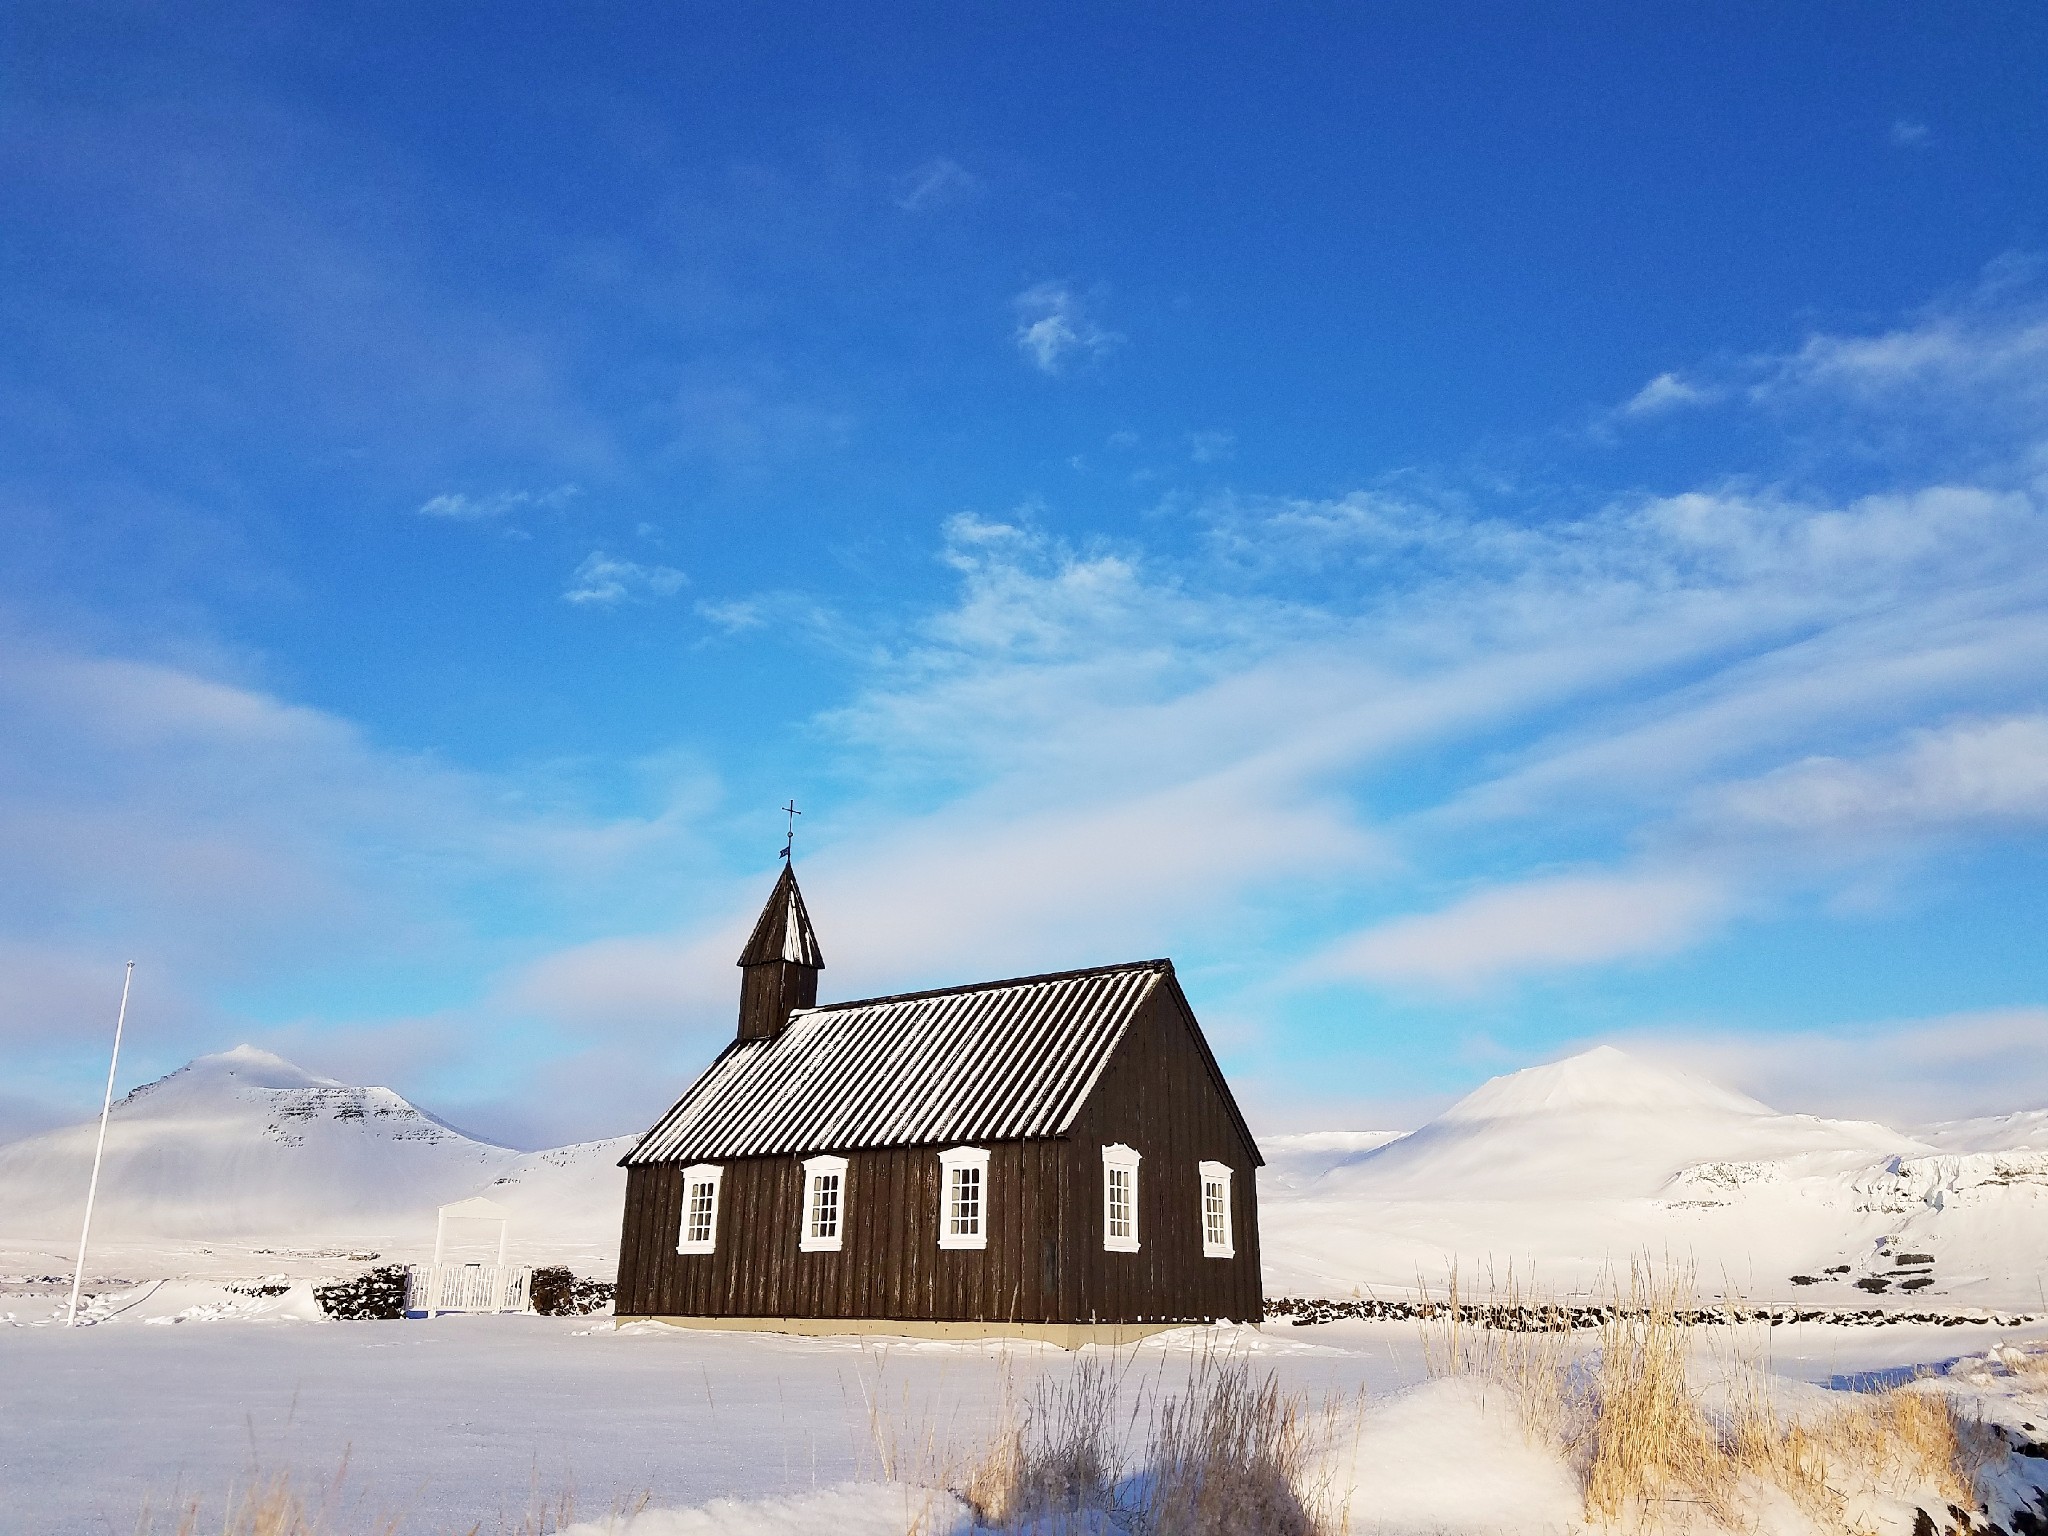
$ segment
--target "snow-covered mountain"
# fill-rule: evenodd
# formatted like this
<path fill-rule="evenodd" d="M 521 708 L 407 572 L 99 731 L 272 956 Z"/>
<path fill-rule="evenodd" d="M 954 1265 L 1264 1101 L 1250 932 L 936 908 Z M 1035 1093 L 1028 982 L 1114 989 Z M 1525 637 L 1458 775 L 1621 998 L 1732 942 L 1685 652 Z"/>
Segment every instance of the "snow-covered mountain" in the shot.
<path fill-rule="evenodd" d="M 531 1155 L 464 1135 L 386 1088 L 353 1086 L 309 1072 L 273 1054 L 245 1045 L 198 1060 L 123 1097 L 111 1112 L 94 1232 L 108 1242 L 162 1239 L 349 1242 L 410 1236 L 431 1228 L 438 1205 L 486 1190 L 537 1222 L 616 1228 L 618 1199 L 604 1179 L 622 1149 L 601 1143 Z M 93 1121 L 0 1146 L 0 1235 L 74 1240 L 98 1127 Z M 579 1201 L 598 1207 L 584 1217 Z"/>
<path fill-rule="evenodd" d="M 2048 1151 L 2022 1150 L 2048 1115 L 2015 1115 L 1908 1134 L 1874 1123 L 1783 1113 L 1722 1087 L 1604 1048 L 1490 1081 L 1417 1131 L 1333 1162 L 1305 1181 L 1294 1167 L 1262 1185 L 1261 1222 L 1269 1291 L 1328 1295 L 1444 1284 L 1454 1263 L 1466 1288 L 1503 1284 L 1511 1264 L 1521 1284 L 1562 1291 L 1598 1290 L 1604 1273 L 1643 1254 L 1694 1265 L 1702 1293 L 1863 1305 L 1876 1296 L 1998 1306 L 2041 1306 L 2036 1277 L 2048 1266 Z"/>
<path fill-rule="evenodd" d="M 1916 1134 L 1920 1139 L 1945 1152 L 1960 1153 L 1980 1153 L 2014 1151 L 2048 1151 L 2048 1110 L 2034 1110 L 2002 1115 L 1939 1123 L 1919 1130 Z"/>
<path fill-rule="evenodd" d="M 1262 1139 L 1261 1224 L 1269 1293 L 1335 1295 L 1441 1287 L 1455 1263 L 1468 1291 L 1503 1282 L 1510 1263 L 1523 1284 L 1558 1293 L 1599 1290 L 1604 1272 L 1645 1254 L 1694 1264 L 1702 1293 L 1847 1305 L 1883 1300 L 2040 1309 L 2048 1241 L 2048 1110 L 1900 1132 L 1872 1122 L 1783 1113 L 1724 1088 L 1606 1048 L 1490 1081 L 1416 1132 L 1328 1132 Z M 424 1255 L 439 1204 L 481 1193 L 509 1209 L 523 1256 L 601 1270 L 615 1258 L 627 1137 L 526 1154 L 464 1135 L 387 1089 L 344 1085 L 247 1046 L 197 1061 L 125 1097 L 113 1111 L 95 1235 L 126 1267 L 191 1265 L 206 1247 L 374 1248 L 394 1256 Z M 0 1147 L 0 1250 L 12 1265 L 48 1266 L 70 1250 L 91 1164 L 91 1122 Z"/>

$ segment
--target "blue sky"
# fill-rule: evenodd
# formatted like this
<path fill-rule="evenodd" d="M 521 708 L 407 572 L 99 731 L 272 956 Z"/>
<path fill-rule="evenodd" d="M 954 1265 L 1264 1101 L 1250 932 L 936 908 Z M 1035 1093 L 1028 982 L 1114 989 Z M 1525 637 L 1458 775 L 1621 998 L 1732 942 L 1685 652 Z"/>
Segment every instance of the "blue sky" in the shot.
<path fill-rule="evenodd" d="M 742 933 L 772 879 L 786 797 L 804 806 L 797 854 L 837 997 L 1170 953 L 1258 1125 L 1405 1124 L 1488 1075 L 1606 1039 L 1691 1061 L 1788 1106 L 1928 1119 L 2048 1100 L 2048 874 L 2048 21 L 2038 7 L 1229 7 L 261 7 L 100 5 L 11 11 L 0 110 L 0 434 L 0 1131 L 35 1129 L 90 1106 L 122 959 L 139 960 L 130 1081 L 248 1038 L 525 1145 L 635 1128 L 731 1031 Z"/>

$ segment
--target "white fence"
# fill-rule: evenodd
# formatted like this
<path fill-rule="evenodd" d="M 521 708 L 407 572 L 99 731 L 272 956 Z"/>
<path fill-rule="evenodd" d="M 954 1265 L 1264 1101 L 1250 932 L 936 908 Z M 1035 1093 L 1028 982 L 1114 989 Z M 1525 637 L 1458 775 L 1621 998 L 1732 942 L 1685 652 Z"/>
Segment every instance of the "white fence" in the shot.
<path fill-rule="evenodd" d="M 407 1313 L 429 1315 L 441 1312 L 482 1313 L 524 1312 L 529 1309 L 532 1268 L 483 1263 L 446 1263 L 408 1266 Z"/>

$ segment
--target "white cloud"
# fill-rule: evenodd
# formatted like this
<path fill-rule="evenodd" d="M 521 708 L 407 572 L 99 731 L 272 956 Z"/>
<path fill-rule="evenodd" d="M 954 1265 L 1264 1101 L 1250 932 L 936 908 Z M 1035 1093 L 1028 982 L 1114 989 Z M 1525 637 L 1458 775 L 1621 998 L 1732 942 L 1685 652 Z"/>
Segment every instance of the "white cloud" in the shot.
<path fill-rule="evenodd" d="M 1707 800 L 1710 811 L 1736 820 L 1801 831 L 1946 829 L 1973 823 L 2048 822 L 2048 715 L 2031 714 L 1912 732 L 1908 744 L 1892 754 L 1859 761 L 1814 755 L 1755 779 L 1714 791 Z"/>
<path fill-rule="evenodd" d="M 949 157 L 936 157 L 926 161 L 897 179 L 893 196 L 896 206 L 907 212 L 920 212 L 965 201 L 979 194 L 984 189 L 981 180 Z"/>
<path fill-rule="evenodd" d="M 1041 281 L 1012 300 L 1018 319 L 1013 339 L 1021 352 L 1037 368 L 1048 375 L 1057 375 L 1075 358 L 1089 359 L 1100 357 L 1125 339 L 1101 327 L 1088 313 L 1082 300 L 1065 284 Z"/>
<path fill-rule="evenodd" d="M 1198 464 L 1210 464 L 1224 461 L 1232 456 L 1236 443 L 1235 434 L 1224 430 L 1206 430 L 1189 433 L 1190 458 Z"/>
<path fill-rule="evenodd" d="M 1720 397 L 1717 391 L 1687 381 L 1676 373 L 1667 371 L 1658 375 L 1642 387 L 1622 408 L 1623 414 L 1631 416 L 1648 416 L 1690 406 L 1711 403 Z"/>
<path fill-rule="evenodd" d="M 1929 126 L 1923 121 L 1903 117 L 1894 120 L 1889 129 L 1888 136 L 1891 143 L 1897 146 L 1917 148 L 1930 143 L 1931 135 Z"/>
<path fill-rule="evenodd" d="M 1876 1118 L 1906 1129 L 1930 1122 L 2048 1106 L 2048 1007 L 2011 1007 L 1915 1019 L 1860 1021 L 1825 1029 L 1787 1030 L 1766 1034 L 1697 1029 L 1623 1039 L 1627 1048 L 1686 1064 L 1777 1107 L 1793 1111 Z"/>
<path fill-rule="evenodd" d="M 1311 969 L 1317 974 L 1356 977 L 1386 985 L 1466 991 L 1518 974 L 1560 970 L 1673 951 L 1696 939 L 1726 913 L 1727 895 L 1715 881 L 1697 875 L 1567 875 L 1481 890 L 1437 912 L 1403 917 L 1382 923 L 1333 946 Z"/>
<path fill-rule="evenodd" d="M 611 607 L 630 600 L 637 601 L 674 595 L 688 582 L 683 571 L 663 565 L 646 565 L 616 558 L 601 551 L 594 551 L 577 566 L 563 595 L 564 600 L 579 605 Z"/>
<path fill-rule="evenodd" d="M 418 508 L 419 515 L 454 521 L 480 522 L 493 520 L 522 509 L 554 509 L 564 506 L 582 494 L 580 488 L 573 484 L 565 484 L 550 490 L 537 492 L 518 490 L 479 495 L 457 492 L 442 493 L 431 498 Z"/>
<path fill-rule="evenodd" d="M 612 878 L 659 879 L 691 848 L 706 795 L 700 780 L 677 766 L 651 787 L 652 812 L 601 818 L 579 810 L 573 793 L 539 775 L 516 779 L 466 773 L 372 744 L 344 720 L 187 667 L 18 646 L 0 649 L 0 928 L 0 1038 L 10 1053 L 15 1091 L 82 1040 L 98 1051 L 124 959 L 137 959 L 137 1060 L 169 1065 L 233 1041 L 222 994 L 260 995 L 272 988 L 319 990 L 319 978 L 341 966 L 350 993 L 372 978 L 464 974 L 492 951 L 482 929 L 491 891 L 521 885 L 531 893 L 524 921 L 563 923 Z"/>

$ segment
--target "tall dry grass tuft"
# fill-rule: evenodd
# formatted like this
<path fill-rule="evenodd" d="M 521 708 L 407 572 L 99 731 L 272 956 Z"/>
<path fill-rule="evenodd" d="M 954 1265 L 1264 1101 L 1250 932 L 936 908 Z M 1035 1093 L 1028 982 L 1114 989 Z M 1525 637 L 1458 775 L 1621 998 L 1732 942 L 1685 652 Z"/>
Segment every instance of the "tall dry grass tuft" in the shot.
<path fill-rule="evenodd" d="M 1062 1377 L 1041 1376 L 1030 1401 L 1020 1409 L 1006 1376 L 996 1430 L 980 1451 L 965 1461 L 954 1489 L 984 1525 L 999 1531 L 1027 1518 L 1068 1516 L 1116 1508 L 1117 1488 L 1125 1474 L 1124 1444 L 1145 1400 L 1141 1392 L 1125 1407 L 1128 1359 L 1112 1354 L 1079 1356 Z"/>
<path fill-rule="evenodd" d="M 1314 1482 L 1318 1430 L 1328 1416 L 1312 1414 L 1268 1374 L 1256 1376 L 1242 1356 L 1205 1354 L 1192 1361 L 1187 1386 L 1179 1397 L 1162 1398 L 1152 1380 L 1133 1381 L 1130 1356 L 1083 1354 L 1061 1376 L 1046 1375 L 1023 1407 L 1006 1397 L 996 1430 L 976 1456 L 962 1463 L 953 1488 L 974 1512 L 977 1529 L 1006 1535 L 1073 1536 L 1110 1530 L 1168 1536 L 1339 1536 L 1346 1527 L 1344 1510 L 1324 1513 L 1327 1491 Z"/>
<path fill-rule="evenodd" d="M 1282 1391 L 1271 1374 L 1255 1381 L 1244 1358 L 1205 1358 L 1198 1367 L 1185 1396 L 1162 1405 L 1150 1452 L 1150 1471 L 1141 1508 L 1144 1529 L 1176 1536 L 1232 1536 L 1255 1532 L 1263 1536 L 1320 1536 L 1312 1490 L 1304 1487 L 1313 1449 L 1307 1420 L 1298 1397 Z"/>
<path fill-rule="evenodd" d="M 1566 1450 L 1579 1434 L 1569 1381 L 1574 1352 L 1571 1324 L 1563 1308 L 1529 1294 L 1511 1266 L 1503 1283 L 1489 1285 L 1486 1302 L 1475 1304 L 1462 1291 L 1459 1269 L 1454 1262 L 1448 1274 L 1446 1291 L 1440 1302 L 1419 1285 L 1424 1302 L 1435 1302 L 1435 1315 L 1421 1323 L 1424 1369 L 1431 1378 L 1457 1377 L 1475 1380 L 1486 1388 L 1504 1391 L 1529 1436 L 1538 1443 Z M 1503 1329 L 1487 1326 L 1484 1319 L 1495 1308 L 1524 1312 L 1543 1320 L 1538 1328 Z"/>
<path fill-rule="evenodd" d="M 1655 1523 L 1665 1504 L 1700 1505 L 1717 1518 L 1725 1518 L 1734 1481 L 1732 1466 L 1689 1378 L 1690 1332 L 1678 1317 L 1693 1301 L 1691 1275 L 1633 1263 L 1629 1283 L 1601 1328 L 1599 1354 L 1586 1413 L 1583 1481 L 1588 1515 L 1612 1523 L 1632 1514 L 1642 1523 Z"/>

